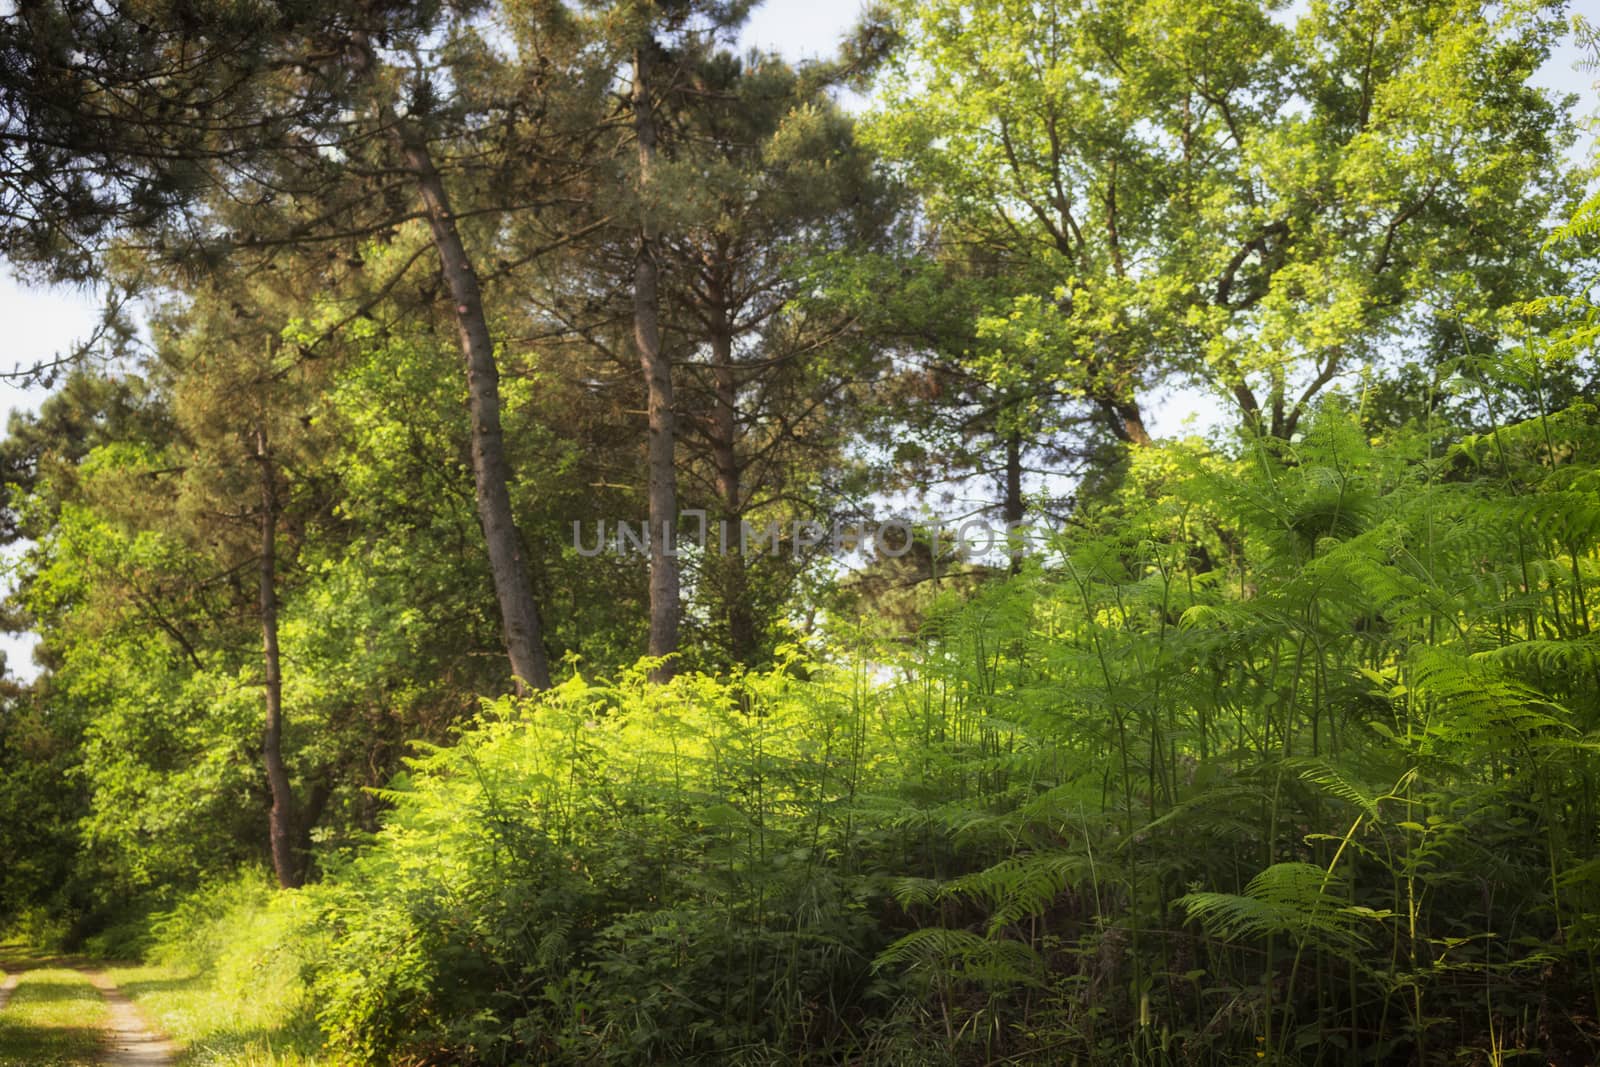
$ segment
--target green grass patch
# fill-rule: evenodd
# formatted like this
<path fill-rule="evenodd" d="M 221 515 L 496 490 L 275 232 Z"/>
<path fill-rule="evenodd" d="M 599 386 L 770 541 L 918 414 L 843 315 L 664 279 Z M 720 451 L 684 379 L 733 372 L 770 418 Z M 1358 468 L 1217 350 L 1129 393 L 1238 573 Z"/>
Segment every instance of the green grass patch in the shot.
<path fill-rule="evenodd" d="M 0 1067 L 87 1067 L 97 1062 L 108 1012 L 104 1001 L 84 976 L 73 970 L 45 967 L 25 972 L 6 1007 L 0 1013 Z"/>
<path fill-rule="evenodd" d="M 153 965 L 110 968 L 105 973 L 135 1002 L 148 1021 L 184 1047 L 177 1062 L 198 1067 L 304 1067 L 315 1063 L 321 1036 L 306 1014 L 299 985 L 273 981 L 270 973 L 263 974 L 261 987 L 249 992 L 218 981 L 217 971 Z"/>
<path fill-rule="evenodd" d="M 322 1041 L 301 976 L 308 939 L 304 930 L 309 917 L 298 894 L 279 894 L 259 871 L 249 871 L 211 884 L 183 898 L 172 909 L 149 917 L 147 930 L 134 932 L 151 946 L 143 965 L 109 965 L 105 972 L 138 1007 L 148 1021 L 180 1045 L 179 1064 L 209 1067 L 300 1067 L 314 1063 Z"/>

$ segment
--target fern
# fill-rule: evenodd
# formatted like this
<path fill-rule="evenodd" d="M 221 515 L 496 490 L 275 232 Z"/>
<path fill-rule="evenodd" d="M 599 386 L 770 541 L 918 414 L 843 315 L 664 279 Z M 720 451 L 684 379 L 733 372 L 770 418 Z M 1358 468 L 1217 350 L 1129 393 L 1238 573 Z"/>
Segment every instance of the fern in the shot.
<path fill-rule="evenodd" d="M 1423 727 L 1430 736 L 1446 743 L 1480 747 L 1521 743 L 1550 732 L 1561 732 L 1571 729 L 1556 715 L 1562 710 L 1530 687 L 1502 676 L 1482 660 L 1475 660 L 1452 650 L 1424 647 L 1413 653 L 1413 697 L 1423 705 L 1432 704 L 1438 712 L 1428 715 Z"/>
<path fill-rule="evenodd" d="M 1298 942 L 1318 945 L 1344 952 L 1369 945 L 1366 929 L 1375 913 L 1344 903 L 1344 888 L 1319 865 L 1291 862 L 1272 865 L 1254 876 L 1243 895 L 1191 891 L 1176 902 L 1186 908 L 1190 918 L 1202 922 L 1211 933 L 1225 940 L 1255 939 L 1282 933 Z"/>
<path fill-rule="evenodd" d="M 1379 816 L 1379 801 L 1384 798 L 1367 787 L 1351 780 L 1346 772 L 1321 759 L 1301 758 L 1285 761 L 1285 768 L 1298 771 L 1301 779 L 1315 786 L 1325 794 L 1344 800 L 1361 810 L 1368 818 L 1375 819 Z"/>
<path fill-rule="evenodd" d="M 989 935 L 995 938 L 1007 927 L 1027 917 L 1042 914 L 1074 884 L 1085 881 L 1092 875 L 1092 865 L 1085 855 L 1062 851 L 1029 854 L 1008 859 L 1000 863 L 949 882 L 941 890 L 942 897 L 983 903 L 990 908 Z"/>
<path fill-rule="evenodd" d="M 1042 984 L 1044 969 L 1042 960 L 1030 947 L 1018 941 L 986 938 L 966 930 L 931 927 L 917 930 L 898 939 L 881 952 L 872 964 L 874 972 L 895 968 L 934 973 L 945 972 L 983 987 L 1036 986 Z"/>
<path fill-rule="evenodd" d="M 1560 244 L 1577 241 L 1600 232 L 1600 193 L 1592 195 L 1581 204 L 1566 223 L 1553 229 L 1546 239 L 1544 247 L 1548 249 Z"/>

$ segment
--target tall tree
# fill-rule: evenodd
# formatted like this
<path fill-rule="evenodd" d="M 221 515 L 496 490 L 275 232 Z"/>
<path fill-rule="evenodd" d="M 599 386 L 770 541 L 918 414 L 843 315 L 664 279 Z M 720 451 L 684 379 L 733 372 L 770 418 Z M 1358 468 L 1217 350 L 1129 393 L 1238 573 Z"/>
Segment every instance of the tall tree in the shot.
<path fill-rule="evenodd" d="M 751 0 L 622 0 L 596 10 L 588 26 L 617 73 L 622 124 L 630 134 L 609 171 L 610 196 L 628 205 L 628 217 L 598 230 L 586 258 L 582 285 L 557 284 L 543 301 L 561 331 L 583 338 L 614 360 L 618 358 L 615 273 L 626 269 L 626 319 L 645 400 L 645 457 L 650 603 L 647 654 L 662 660 L 651 673 L 656 682 L 671 679 L 679 650 L 682 603 L 678 545 L 678 431 L 673 360 L 663 329 L 664 249 L 679 224 L 675 202 L 687 192 L 678 158 L 689 148 L 670 139 L 668 117 L 683 107 L 698 63 L 745 20 Z"/>
<path fill-rule="evenodd" d="M 1570 191 L 1557 162 L 1564 143 L 1560 103 L 1527 83 L 1559 30 L 1551 5 L 1489 6 L 1470 0 L 1433 0 L 1400 8 L 1370 0 L 1314 3 L 1291 22 L 1256 0 L 969 3 L 964 0 L 905 0 L 895 6 L 908 44 L 881 83 L 883 105 L 872 123 L 878 145 L 906 164 L 947 240 L 1003 258 L 1015 288 L 978 315 L 978 330 L 996 343 L 986 373 L 1002 385 L 1042 373 L 1075 394 L 1125 442 L 1148 440 L 1138 392 L 1173 373 L 1222 386 L 1246 425 L 1277 436 L 1292 435 L 1310 399 L 1350 368 L 1417 343 L 1457 348 L 1462 330 L 1492 333 L 1495 311 L 1536 292 L 1549 280 L 1527 269 L 1541 223 Z"/>
<path fill-rule="evenodd" d="M 311 783 L 303 804 L 296 794 L 286 753 L 287 712 L 280 629 L 286 525 L 303 537 L 311 513 L 329 506 L 311 472 L 311 457 L 326 448 L 325 430 L 303 417 L 327 375 L 327 367 L 299 359 L 280 341 L 284 292 L 224 282 L 202 289 L 163 326 L 165 358 L 176 375 L 174 392 L 180 427 L 194 458 L 156 481 L 179 497 L 178 528 L 206 545 L 215 573 L 255 571 L 254 594 L 262 701 L 261 754 L 269 798 L 269 854 L 279 885 L 292 888 L 304 882 L 309 862 L 309 833 L 326 798 L 326 782 Z"/>
<path fill-rule="evenodd" d="M 512 513 L 500 415 L 499 372 L 481 271 L 461 219 L 504 219 L 562 201 L 561 184 L 582 169 L 583 148 L 567 149 L 593 133 L 589 117 L 599 87 L 564 9 L 551 5 L 505 8 L 500 26 L 521 50 L 508 57 L 486 43 L 477 13 L 422 4 L 310 6 L 271 11 L 220 2 L 212 5 L 153 5 L 126 31 L 74 5 L 42 5 L 30 14 L 40 67 L 94 103 L 97 122 L 130 122 L 149 135 L 135 142 L 112 141 L 111 156 L 132 168 L 125 196 L 109 182 L 104 214 L 135 202 L 149 209 L 117 216 L 153 252 L 198 274 L 230 257 L 269 263 L 294 248 L 339 248 L 355 260 L 358 243 L 419 215 L 427 221 L 457 324 L 469 396 L 478 506 L 510 666 L 519 685 L 545 686 L 550 679 L 524 539 Z M 125 49 L 127 34 L 160 42 L 138 86 L 153 85 L 154 99 L 100 85 L 100 71 Z M 220 84 L 169 77 L 174 54 L 188 59 L 228 55 L 231 62 L 196 65 L 226 72 Z M 105 163 L 100 150 L 65 142 L 56 147 L 86 173 Z M 18 89 L 41 114 L 55 115 L 34 91 L 41 74 Z M 419 260 L 398 265 L 385 288 L 393 289 Z M 73 59 L 73 47 L 99 49 L 88 66 Z M 539 256 L 536 247 L 505 267 L 507 273 Z M 139 110 L 147 104 L 164 119 L 158 122 Z M 553 231 L 549 244 L 558 247 L 568 235 Z M 171 192 L 151 201 L 147 186 Z"/>
<path fill-rule="evenodd" d="M 477 271 L 463 240 L 423 124 L 438 121 L 439 115 L 417 105 L 436 99 L 436 86 L 425 71 L 412 70 L 412 113 L 402 119 L 379 86 L 376 107 L 379 122 L 388 129 L 424 210 L 456 321 L 466 375 L 471 421 L 471 450 L 477 505 L 501 616 L 506 649 L 518 687 L 548 688 L 550 677 L 539 610 L 535 600 L 522 535 L 511 508 L 509 485 L 511 478 L 503 441 L 498 363 Z M 379 78 L 377 56 L 367 36 L 358 32 L 353 38 L 359 59 L 357 69 L 371 78 Z"/>
<path fill-rule="evenodd" d="M 829 524 L 862 488 L 849 448 L 860 430 L 861 388 L 875 373 L 876 355 L 851 309 L 806 299 L 825 260 L 859 255 L 882 243 L 894 223 L 898 200 L 854 135 L 854 123 L 833 103 L 829 72 L 812 67 L 797 72 L 773 56 L 707 55 L 672 122 L 673 138 L 683 145 L 679 164 L 699 177 L 681 196 L 674 233 L 665 240 L 671 260 L 669 306 L 680 353 L 683 473 L 691 497 L 712 520 L 698 587 L 718 619 L 728 660 L 749 664 L 761 653 L 770 625 L 810 554 L 787 543 L 784 552 L 746 555 L 740 534 L 744 521 Z"/>
<path fill-rule="evenodd" d="M 658 146 L 656 107 L 658 55 L 662 51 L 648 17 L 650 5 L 642 5 L 634 17 L 641 19 L 632 53 L 632 83 L 629 102 L 637 151 L 638 234 L 633 287 L 634 339 L 645 387 L 647 418 L 646 468 L 647 472 L 650 619 L 647 652 L 651 657 L 671 657 L 678 652 L 681 599 L 675 540 L 678 512 L 676 477 L 676 420 L 671 363 L 662 346 L 660 316 L 659 226 L 654 205 Z M 657 682 L 671 678 L 675 665 L 663 661 L 651 674 Z"/>
<path fill-rule="evenodd" d="M 146 684 L 171 687 L 170 702 L 141 700 L 104 676 L 89 683 L 108 706 L 93 713 L 101 730 L 120 713 L 133 731 L 151 729 L 140 721 L 155 707 L 170 721 L 156 729 L 194 738 L 212 728 L 192 707 L 200 680 L 259 696 L 250 721 L 256 755 L 248 761 L 267 800 L 262 839 L 280 885 L 299 886 L 308 872 L 310 835 L 330 788 L 317 768 L 291 766 L 280 622 L 283 592 L 306 528 L 329 504 L 313 458 L 329 450 L 325 432 L 304 415 L 328 367 L 287 353 L 275 331 L 296 288 L 212 281 L 154 319 L 155 358 L 144 366 L 150 376 L 124 394 L 148 397 L 140 407 L 89 438 L 83 451 L 57 457 L 34 474 L 35 502 L 44 493 L 55 499 L 28 530 L 41 544 L 33 551 L 21 598 L 37 607 L 48 659 L 65 671 L 67 689 L 89 680 L 93 660 L 126 658 L 135 672 L 151 658 L 168 661 Z M 183 757 L 165 740 L 151 753 L 153 768 L 175 772 Z M 85 590 L 60 598 L 62 568 L 76 569 Z M 108 756 L 110 761 L 142 762 L 131 749 Z M 145 791 L 125 772 L 121 782 L 134 795 Z M 229 743 L 215 736 L 207 741 L 225 755 Z M 113 390 L 114 412 L 128 403 Z M 106 820 L 141 818 L 136 810 Z M 90 775 L 116 774 L 101 764 Z M 253 628 L 256 654 L 246 653 Z"/>
<path fill-rule="evenodd" d="M 698 622 L 702 606 L 718 619 L 707 649 L 715 660 L 745 662 L 756 656 L 797 568 L 786 539 L 782 559 L 768 555 L 753 574 L 739 545 L 740 522 L 749 517 L 828 522 L 850 479 L 843 444 L 861 427 L 848 416 L 869 353 L 850 310 L 800 299 L 817 286 L 819 259 L 876 243 L 893 218 L 894 201 L 831 95 L 850 66 L 813 64 L 797 72 L 770 55 L 740 59 L 719 45 L 746 5 L 618 5 L 600 23 L 625 59 L 629 159 L 618 162 L 612 178 L 634 215 L 595 234 L 564 268 L 547 272 L 536 295 L 550 335 L 582 340 L 616 368 L 632 360 L 644 380 L 643 473 L 649 510 L 652 655 L 678 646 L 686 576 Z M 710 554 L 679 557 L 663 532 L 686 504 L 709 515 Z M 650 47 L 636 45 L 641 25 L 653 36 Z"/>

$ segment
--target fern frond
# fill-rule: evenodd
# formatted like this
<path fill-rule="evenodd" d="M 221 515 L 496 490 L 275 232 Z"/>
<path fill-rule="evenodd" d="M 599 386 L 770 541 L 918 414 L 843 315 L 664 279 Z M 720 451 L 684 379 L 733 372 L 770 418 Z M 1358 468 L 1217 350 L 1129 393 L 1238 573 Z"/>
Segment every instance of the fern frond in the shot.
<path fill-rule="evenodd" d="M 942 886 L 938 880 L 929 878 L 903 876 L 893 878 L 890 883 L 890 894 L 902 908 L 931 905 L 938 899 Z"/>
<path fill-rule="evenodd" d="M 1027 917 L 1044 913 L 1073 883 L 1092 876 L 1092 866 L 1085 855 L 1063 851 L 1052 851 L 1013 857 L 983 870 L 966 875 L 947 884 L 940 895 L 950 898 L 980 901 L 991 907 L 989 931 L 991 938 L 1006 927 Z"/>
<path fill-rule="evenodd" d="M 1432 701 L 1440 711 L 1427 724 L 1427 734 L 1443 742 L 1481 747 L 1524 741 L 1552 732 L 1565 732 L 1571 728 L 1549 712 L 1562 710 L 1532 688 L 1502 676 L 1484 660 L 1464 655 L 1456 650 L 1428 646 L 1413 651 L 1413 693 L 1419 700 Z"/>
<path fill-rule="evenodd" d="M 875 972 L 895 967 L 925 971 L 945 970 L 962 979 L 987 987 L 999 987 L 1041 984 L 1044 971 L 1043 961 L 1030 947 L 1018 941 L 986 938 L 966 930 L 932 927 L 916 930 L 893 942 L 873 961 L 872 968 Z"/>
<path fill-rule="evenodd" d="M 1588 634 L 1574 639 L 1534 639 L 1514 642 L 1476 654 L 1475 658 L 1486 662 L 1507 664 L 1521 670 L 1536 670 L 1551 673 L 1588 671 L 1600 662 L 1600 634 Z"/>
<path fill-rule="evenodd" d="M 1545 240 L 1543 247 L 1547 250 L 1556 245 L 1567 242 L 1575 241 L 1596 233 L 1600 233 L 1600 192 L 1586 199 L 1576 210 L 1568 222 L 1554 229 Z"/>
<path fill-rule="evenodd" d="M 1357 948 L 1369 944 L 1362 926 L 1372 917 L 1368 911 L 1347 906 L 1334 894 L 1337 884 L 1322 867 L 1303 863 L 1279 863 L 1265 869 L 1250 882 L 1243 895 L 1196 891 L 1178 899 L 1191 918 L 1202 922 L 1213 934 L 1229 941 L 1279 934 L 1337 949 Z"/>
<path fill-rule="evenodd" d="M 1370 817 L 1375 819 L 1379 816 L 1378 805 L 1380 795 L 1351 780 L 1343 771 L 1322 759 L 1306 757 L 1285 761 L 1285 768 L 1299 770 L 1299 778 L 1317 787 L 1325 794 L 1339 798 L 1361 809 Z"/>
<path fill-rule="evenodd" d="M 1231 829 L 1240 823 L 1233 813 L 1248 803 L 1261 801 L 1265 794 L 1261 788 L 1248 786 L 1223 786 L 1215 787 L 1179 803 L 1160 816 L 1141 827 L 1138 834 L 1123 840 L 1118 846 L 1119 851 L 1130 842 L 1173 824 L 1183 824 L 1198 821 L 1201 813 L 1207 813 L 1207 827 L 1216 827 L 1209 820 L 1209 813 L 1220 806 L 1224 809 L 1225 825 Z"/>

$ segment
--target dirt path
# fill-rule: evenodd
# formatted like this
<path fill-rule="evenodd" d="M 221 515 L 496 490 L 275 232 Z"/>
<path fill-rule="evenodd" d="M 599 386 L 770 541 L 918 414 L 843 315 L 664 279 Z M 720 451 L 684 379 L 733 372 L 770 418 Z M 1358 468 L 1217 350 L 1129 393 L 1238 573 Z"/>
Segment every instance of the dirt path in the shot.
<path fill-rule="evenodd" d="M 107 1046 L 103 1061 L 109 1067 L 170 1067 L 177 1048 L 173 1043 L 151 1031 L 133 1002 L 101 972 L 80 967 L 80 972 L 84 974 L 107 1002 L 110 1009 Z"/>
<path fill-rule="evenodd" d="M 174 1043 L 152 1031 L 132 1001 L 103 973 L 91 967 L 68 960 L 29 961 L 8 961 L 6 978 L 0 984 L 0 1010 L 4 1010 L 7 1002 L 26 971 L 45 965 L 69 967 L 83 975 L 106 1002 L 109 1012 L 98 1061 L 105 1067 L 172 1067 L 177 1049 Z"/>

